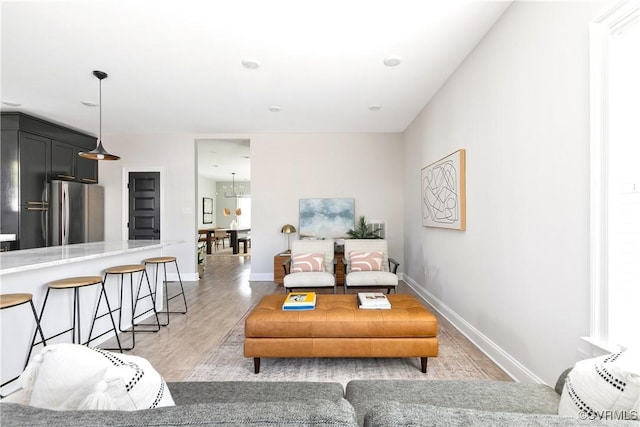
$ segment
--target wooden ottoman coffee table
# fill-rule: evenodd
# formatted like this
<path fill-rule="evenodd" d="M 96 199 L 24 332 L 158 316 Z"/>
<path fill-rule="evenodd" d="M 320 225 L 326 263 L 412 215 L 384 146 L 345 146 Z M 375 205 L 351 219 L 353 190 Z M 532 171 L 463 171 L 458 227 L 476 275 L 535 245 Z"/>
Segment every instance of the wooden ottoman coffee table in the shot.
<path fill-rule="evenodd" d="M 245 319 L 244 357 L 254 357 L 254 371 L 259 374 L 261 357 L 283 358 L 290 357 L 392 357 L 397 358 L 420 357 L 423 374 L 427 372 L 427 358 L 438 356 L 437 318 L 411 295 L 397 294 L 387 295 L 393 308 L 380 310 L 358 309 L 357 294 L 317 294 L 316 309 L 307 311 L 283 311 L 281 307 L 286 296 L 282 294 L 266 295 Z"/>

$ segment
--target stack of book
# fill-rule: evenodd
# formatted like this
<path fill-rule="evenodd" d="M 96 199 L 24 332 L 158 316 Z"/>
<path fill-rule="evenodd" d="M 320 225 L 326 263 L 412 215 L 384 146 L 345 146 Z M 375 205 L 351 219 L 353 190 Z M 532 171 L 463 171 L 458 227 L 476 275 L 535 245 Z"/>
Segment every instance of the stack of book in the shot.
<path fill-rule="evenodd" d="M 315 292 L 292 292 L 286 296 L 282 306 L 282 309 L 286 311 L 291 311 L 312 310 L 315 308 L 316 300 L 316 296 Z"/>
<path fill-rule="evenodd" d="M 358 294 L 359 308 L 364 309 L 391 309 L 391 305 L 386 295 L 380 292 L 362 292 Z"/>

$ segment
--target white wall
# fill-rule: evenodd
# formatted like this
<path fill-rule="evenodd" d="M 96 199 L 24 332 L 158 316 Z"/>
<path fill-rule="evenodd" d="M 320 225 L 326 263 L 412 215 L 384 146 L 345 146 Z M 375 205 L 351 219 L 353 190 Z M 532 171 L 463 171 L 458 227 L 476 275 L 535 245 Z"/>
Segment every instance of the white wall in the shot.
<path fill-rule="evenodd" d="M 273 276 L 273 256 L 286 249 L 286 236 L 280 233 L 281 226 L 288 223 L 299 229 L 298 215 L 300 198 L 354 198 L 356 217 L 363 215 L 370 219 L 383 219 L 388 221 L 389 252 L 397 259 L 403 260 L 402 232 L 403 228 L 402 154 L 403 148 L 401 134 L 290 134 L 286 135 L 260 135 L 251 138 L 252 230 L 252 280 L 271 280 Z M 291 236 L 291 240 L 299 238 L 297 233 Z"/>
<path fill-rule="evenodd" d="M 499 363 L 519 379 L 553 383 L 559 373 L 578 359 L 579 337 L 589 333 L 589 23 L 605 9 L 602 3 L 548 2 L 515 2 L 405 132 L 405 259 L 405 279 L 414 285 Z M 422 227 L 420 215 L 420 168 L 460 148 L 467 149 L 467 232 Z"/>
<path fill-rule="evenodd" d="M 198 206 L 197 204 L 198 222 L 198 228 L 205 228 L 214 227 L 219 219 L 218 215 L 222 216 L 222 212 L 218 212 L 216 201 L 217 201 L 216 192 L 216 181 L 202 176 L 198 176 L 197 180 Z M 213 223 L 205 224 L 203 222 L 203 198 L 212 198 L 213 208 Z"/>
<path fill-rule="evenodd" d="M 286 238 L 280 231 L 283 224 L 290 223 L 298 227 L 298 206 L 300 198 L 351 197 L 355 199 L 356 215 L 365 215 L 368 219 L 387 219 L 390 250 L 395 258 L 402 260 L 403 243 L 402 136 L 398 134 L 230 135 L 107 135 L 104 139 L 107 148 L 123 158 L 117 162 L 101 162 L 100 181 L 105 187 L 106 210 L 105 240 L 127 238 L 123 234 L 127 218 L 126 205 L 126 190 L 123 177 L 127 171 L 160 169 L 163 177 L 161 230 L 163 239 L 185 241 L 182 245 L 174 246 L 181 271 L 196 280 L 196 233 L 198 226 L 198 214 L 202 201 L 196 190 L 195 139 L 241 137 L 251 139 L 252 249 L 251 280 L 273 280 L 273 256 L 286 248 Z"/>
<path fill-rule="evenodd" d="M 161 239 L 181 241 L 182 243 L 168 247 L 175 252 L 167 255 L 176 255 L 183 280 L 197 280 L 196 264 L 197 216 L 197 206 L 201 207 L 201 200 L 197 202 L 194 137 L 181 135 L 112 135 L 104 136 L 103 141 L 110 151 L 121 156 L 121 160 L 112 162 L 100 162 L 100 182 L 105 188 L 105 240 L 118 240 L 127 239 L 126 224 L 128 217 L 128 205 L 126 183 L 128 172 L 143 171 L 159 171 L 161 178 Z"/>

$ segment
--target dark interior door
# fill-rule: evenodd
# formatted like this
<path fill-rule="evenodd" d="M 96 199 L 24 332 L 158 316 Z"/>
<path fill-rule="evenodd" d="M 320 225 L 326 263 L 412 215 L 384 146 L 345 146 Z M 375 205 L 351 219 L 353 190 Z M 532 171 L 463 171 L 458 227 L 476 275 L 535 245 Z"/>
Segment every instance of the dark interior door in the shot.
<path fill-rule="evenodd" d="M 160 172 L 129 172 L 129 240 L 160 240 Z"/>

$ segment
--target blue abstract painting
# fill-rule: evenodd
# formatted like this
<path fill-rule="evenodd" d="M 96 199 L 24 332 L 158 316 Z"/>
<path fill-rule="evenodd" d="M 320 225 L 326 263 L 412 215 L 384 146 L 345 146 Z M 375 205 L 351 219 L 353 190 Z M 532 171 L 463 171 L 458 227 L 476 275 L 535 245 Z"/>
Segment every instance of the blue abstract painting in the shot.
<path fill-rule="evenodd" d="M 300 199 L 299 214 L 299 234 L 301 238 L 348 238 L 347 231 L 355 227 L 355 210 L 353 198 L 318 198 L 314 199 Z"/>

